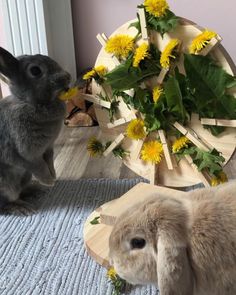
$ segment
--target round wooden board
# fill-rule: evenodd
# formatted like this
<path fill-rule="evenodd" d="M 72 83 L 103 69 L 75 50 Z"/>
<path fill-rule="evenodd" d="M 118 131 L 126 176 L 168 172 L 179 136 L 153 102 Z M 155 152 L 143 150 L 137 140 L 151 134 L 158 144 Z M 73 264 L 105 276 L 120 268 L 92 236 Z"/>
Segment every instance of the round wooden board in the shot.
<path fill-rule="evenodd" d="M 173 195 L 176 197 L 182 198 L 187 193 L 176 190 L 171 189 L 164 187 L 154 186 L 149 184 L 143 183 L 139 183 L 130 190 L 125 194 L 119 198 L 109 202 L 96 209 L 90 214 L 85 223 L 83 233 L 85 246 L 90 256 L 98 263 L 104 267 L 109 268 L 109 238 L 114 224 L 117 218 L 125 211 L 136 204 L 146 201 L 150 198 L 152 198 L 156 195 L 169 196 Z M 100 216 L 100 224 L 93 225 L 90 223 L 94 218 Z"/>
<path fill-rule="evenodd" d="M 192 119 L 188 127 L 195 131 L 195 132 L 201 140 L 205 141 L 222 153 L 226 160 L 225 164 L 228 162 L 234 152 L 236 144 L 236 135 L 235 128 L 227 128 L 226 131 L 216 138 L 208 131 L 202 127 L 197 115 L 193 115 Z M 201 182 L 197 175 L 189 165 L 185 159 L 182 159 L 179 164 L 178 167 L 173 170 L 168 170 L 166 163 L 163 160 L 158 167 L 158 184 L 173 187 L 182 187 L 194 185 Z M 182 24 L 178 26 L 174 33 L 165 34 L 163 40 L 157 32 L 152 32 L 150 37 L 152 42 L 155 42 L 161 52 L 170 39 L 177 38 L 183 41 L 183 49 L 186 53 L 189 45 L 195 36 L 201 33 L 201 28 L 191 22 L 186 20 L 182 20 Z M 126 138 L 122 144 L 123 147 L 130 151 L 130 158 L 124 159 L 124 164 L 139 175 L 145 178 L 149 178 L 150 172 L 150 165 L 145 164 L 141 159 L 132 159 L 132 154 L 135 152 L 137 143 Z M 108 111 L 96 105 L 95 109 L 96 115 L 100 126 L 103 132 L 103 137 L 108 140 L 112 140 L 120 134 L 125 132 L 127 124 L 124 124 L 114 128 L 110 129 L 106 126 L 110 122 L 109 118 Z M 222 45 L 219 45 L 210 52 L 212 56 L 226 71 L 232 75 L 236 73 L 234 64 Z M 102 48 L 96 60 L 96 66 L 101 65 L 105 65 L 110 71 L 116 66 L 109 54 Z M 135 37 L 137 30 L 129 25 L 136 20 L 132 20 L 116 30 L 112 35 L 121 34 L 128 34 Z M 115 119 L 119 119 L 132 112 L 127 107 L 123 102 L 115 118 Z M 94 94 L 99 94 L 103 91 L 96 82 L 93 82 L 92 88 Z M 230 92 L 236 96 L 236 87 Z M 180 68 L 183 63 L 183 61 L 180 61 Z M 184 69 L 182 65 L 182 70 L 184 73 Z"/>

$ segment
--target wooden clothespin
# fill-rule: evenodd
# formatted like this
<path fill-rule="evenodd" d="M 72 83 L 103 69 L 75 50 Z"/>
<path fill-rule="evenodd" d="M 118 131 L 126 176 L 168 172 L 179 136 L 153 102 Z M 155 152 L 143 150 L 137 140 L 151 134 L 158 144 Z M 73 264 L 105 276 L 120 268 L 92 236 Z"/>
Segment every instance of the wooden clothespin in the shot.
<path fill-rule="evenodd" d="M 157 184 L 158 170 L 158 168 L 156 164 L 148 164 L 150 165 L 149 172 L 150 170 L 149 178 L 150 184 L 155 185 Z"/>
<path fill-rule="evenodd" d="M 135 149 L 130 155 L 131 160 L 137 161 L 135 160 L 139 159 L 140 153 L 145 139 L 140 139 L 136 141 L 136 147 Z"/>
<path fill-rule="evenodd" d="M 172 162 L 172 158 L 169 147 L 167 139 L 165 135 L 165 134 L 164 130 L 158 130 L 158 134 L 160 138 L 161 144 L 162 142 L 164 154 L 167 166 L 169 170 L 173 170 L 174 168 L 174 166 Z"/>
<path fill-rule="evenodd" d="M 201 172 L 197 169 L 199 168 L 194 164 L 192 159 L 190 155 L 185 155 L 185 158 L 189 164 L 198 176 L 200 180 L 201 180 L 205 187 L 209 187 L 211 186 L 209 177 L 208 177 L 203 173 L 205 172 Z"/>
<path fill-rule="evenodd" d="M 108 40 L 107 36 L 103 33 L 102 34 L 98 34 L 96 37 L 97 39 L 103 47 L 105 47 Z M 119 60 L 114 56 L 112 56 L 112 60 L 116 66 L 120 64 Z"/>
<path fill-rule="evenodd" d="M 121 118 L 116 120 L 111 123 L 108 123 L 107 126 L 109 129 L 114 128 L 116 127 L 127 123 L 134 119 L 136 119 L 136 117 L 134 113 L 130 112 L 130 113 L 127 117 Z"/>
<path fill-rule="evenodd" d="M 111 144 L 104 152 L 103 154 L 105 157 L 109 155 L 123 140 L 126 137 L 121 133 Z"/>
<path fill-rule="evenodd" d="M 177 122 L 176 122 L 172 125 L 185 136 L 195 145 L 199 148 L 205 151 L 210 151 L 210 148 L 199 139 L 198 139 L 189 131 L 183 126 Z"/>
<path fill-rule="evenodd" d="M 236 120 L 232 120 L 218 119 L 202 118 L 201 120 L 201 124 L 206 125 L 216 126 L 231 127 L 236 127 Z"/>
<path fill-rule="evenodd" d="M 138 11 L 140 22 L 141 30 L 141 34 L 143 41 L 147 42 L 148 43 L 149 43 L 149 39 L 147 27 L 146 17 L 145 13 L 145 9 L 143 8 L 139 8 Z"/>
<path fill-rule="evenodd" d="M 197 53 L 195 54 L 205 56 L 213 49 L 222 41 L 222 39 L 218 34 L 216 37 L 212 38 L 208 45 L 200 51 Z"/>
<path fill-rule="evenodd" d="M 81 98 L 85 100 L 89 101 L 93 103 L 106 108 L 109 109 L 111 108 L 111 103 L 107 101 L 101 99 L 89 94 L 82 94 L 84 93 L 80 94 L 80 98 Z"/>
<path fill-rule="evenodd" d="M 0 80 L 2 80 L 5 84 L 9 85 L 10 83 L 8 79 L 4 76 L 1 74 L 0 75 Z"/>
<path fill-rule="evenodd" d="M 161 85 L 163 82 L 167 73 L 168 73 L 169 69 L 162 68 L 161 71 L 156 80 L 156 83 L 159 85 Z"/>

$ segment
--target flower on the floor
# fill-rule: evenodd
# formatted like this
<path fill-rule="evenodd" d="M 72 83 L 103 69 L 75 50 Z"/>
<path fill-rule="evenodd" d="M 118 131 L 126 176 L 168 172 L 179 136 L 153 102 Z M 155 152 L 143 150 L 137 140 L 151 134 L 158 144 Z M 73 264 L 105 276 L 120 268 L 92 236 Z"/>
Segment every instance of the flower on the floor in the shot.
<path fill-rule="evenodd" d="M 191 144 L 191 142 L 187 137 L 183 136 L 179 138 L 175 140 L 175 141 L 172 146 L 172 152 L 174 153 L 178 153 L 181 149 L 189 147 L 188 146 L 190 142 Z"/>
<path fill-rule="evenodd" d="M 128 35 L 124 35 L 120 34 L 122 35 L 116 35 L 110 38 L 107 42 L 105 48 L 106 52 L 113 54 L 118 58 L 126 58 L 129 54 L 129 53 L 133 51 L 134 47 L 134 38 Z"/>
<path fill-rule="evenodd" d="M 226 174 L 222 171 L 218 174 L 219 175 L 213 177 L 211 180 L 211 186 L 216 186 L 220 184 L 222 184 L 226 182 L 228 182 L 228 178 Z"/>
<path fill-rule="evenodd" d="M 163 88 L 162 87 L 158 85 L 159 86 L 155 86 L 153 89 L 153 93 L 152 91 L 153 97 L 154 104 L 155 103 L 157 103 L 160 97 L 163 92 Z"/>
<path fill-rule="evenodd" d="M 102 143 L 95 137 L 91 137 L 88 142 L 87 147 L 87 149 L 91 157 L 101 156 L 103 154 L 104 148 Z"/>
<path fill-rule="evenodd" d="M 126 284 L 126 281 L 120 278 L 113 267 L 111 267 L 107 272 L 107 276 L 109 280 L 109 282 L 113 285 L 114 289 L 112 295 L 120 295 L 124 289 Z"/>
<path fill-rule="evenodd" d="M 136 140 L 143 139 L 146 135 L 144 123 L 145 122 L 141 119 L 133 119 L 128 125 L 126 131 L 127 137 L 131 138 Z"/>
<path fill-rule="evenodd" d="M 152 140 L 154 141 L 149 141 L 143 144 L 143 146 L 141 152 L 141 159 L 146 162 L 150 162 L 153 164 L 157 164 L 161 162 L 163 154 L 163 148 L 162 144 L 158 141 L 156 140 Z"/>
<path fill-rule="evenodd" d="M 144 3 L 145 8 L 147 12 L 154 16 L 159 18 L 160 17 L 164 16 L 169 8 L 169 6 L 166 0 L 145 0 Z"/>
<path fill-rule="evenodd" d="M 104 65 L 100 65 L 100 66 L 95 67 L 91 70 L 86 73 L 83 77 L 84 80 L 89 80 L 93 78 L 96 80 L 100 79 L 106 74 L 108 70 Z"/>
<path fill-rule="evenodd" d="M 176 59 L 176 56 L 174 52 L 177 47 L 179 46 L 180 42 L 178 39 L 172 39 L 166 46 L 161 54 L 160 63 L 162 67 L 163 68 L 168 69 L 170 67 L 171 59 Z"/>
<path fill-rule="evenodd" d="M 66 92 L 62 92 L 59 96 L 59 99 L 63 101 L 66 101 L 72 99 L 76 94 L 77 96 L 78 90 L 78 88 L 76 87 L 72 87 L 74 88 L 71 88 L 67 91 Z"/>
<path fill-rule="evenodd" d="M 204 32 L 200 34 L 194 39 L 189 47 L 189 51 L 191 54 L 195 54 L 199 52 L 209 44 L 212 39 L 213 38 L 217 36 L 217 33 L 213 32 L 214 31 L 205 30 Z"/>
<path fill-rule="evenodd" d="M 140 45 L 135 51 L 135 53 L 133 59 L 133 65 L 134 67 L 138 67 L 141 61 L 145 59 L 145 58 L 149 56 L 149 51 L 148 53 L 149 45 L 146 43 L 144 43 Z"/>

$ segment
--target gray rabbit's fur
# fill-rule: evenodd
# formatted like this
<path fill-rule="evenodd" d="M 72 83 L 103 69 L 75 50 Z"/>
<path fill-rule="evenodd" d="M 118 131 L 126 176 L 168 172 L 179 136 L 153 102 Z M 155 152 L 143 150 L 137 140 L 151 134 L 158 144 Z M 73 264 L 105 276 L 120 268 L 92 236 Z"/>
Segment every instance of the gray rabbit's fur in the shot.
<path fill-rule="evenodd" d="M 64 90 L 68 89 L 70 81 L 70 75 L 66 72 L 54 61 L 47 56 L 39 55 L 29 56 L 27 55 L 16 58 L 3 48 L 0 48 L 0 73 L 7 77 L 10 83 L 10 87 L 11 95 L 5 98 L 0 101 L 0 209 L 11 203 L 17 202 L 22 191 L 30 182 L 33 174 L 42 184 L 49 185 L 53 185 L 55 180 L 56 175 L 53 163 L 53 144 L 59 133 L 63 120 L 65 112 L 65 104 L 58 99 L 59 94 Z"/>

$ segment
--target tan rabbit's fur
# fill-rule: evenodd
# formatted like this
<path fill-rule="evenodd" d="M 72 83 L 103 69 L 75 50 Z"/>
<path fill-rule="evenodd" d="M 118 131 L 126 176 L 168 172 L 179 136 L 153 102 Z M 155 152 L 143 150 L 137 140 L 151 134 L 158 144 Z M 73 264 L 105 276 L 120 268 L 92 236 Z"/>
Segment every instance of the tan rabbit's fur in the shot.
<path fill-rule="evenodd" d="M 132 284 L 143 284 L 152 283 L 158 285 L 161 295 L 236 295 L 236 183 L 232 182 L 215 188 L 201 189 L 187 193 L 185 197 L 171 197 L 157 196 L 144 203 L 135 206 L 126 212 L 118 219 L 110 236 L 110 258 L 118 274 Z M 131 249 L 131 241 L 134 237 L 143 239 L 147 242 L 142 249 Z"/>

